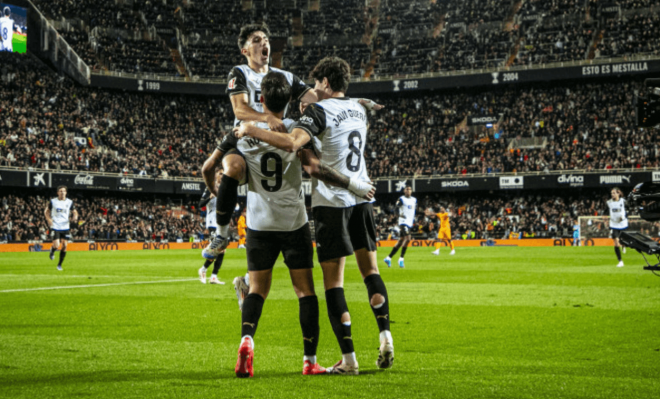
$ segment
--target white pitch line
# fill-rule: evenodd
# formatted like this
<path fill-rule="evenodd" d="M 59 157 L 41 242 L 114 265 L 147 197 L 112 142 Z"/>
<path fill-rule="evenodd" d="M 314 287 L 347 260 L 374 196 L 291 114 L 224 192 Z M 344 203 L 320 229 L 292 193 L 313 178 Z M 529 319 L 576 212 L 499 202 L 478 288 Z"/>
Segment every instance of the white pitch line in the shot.
<path fill-rule="evenodd" d="M 195 281 L 199 279 L 188 279 L 166 280 L 152 281 L 134 282 L 118 283 L 96 284 L 86 285 L 64 286 L 48 287 L 34 288 L 18 289 L 4 290 L 0 290 L 0 293 L 21 292 L 49 290 L 69 289 L 80 288 L 103 287 L 113 286 L 130 285 L 152 284 L 165 283 L 181 282 L 190 281 Z"/>

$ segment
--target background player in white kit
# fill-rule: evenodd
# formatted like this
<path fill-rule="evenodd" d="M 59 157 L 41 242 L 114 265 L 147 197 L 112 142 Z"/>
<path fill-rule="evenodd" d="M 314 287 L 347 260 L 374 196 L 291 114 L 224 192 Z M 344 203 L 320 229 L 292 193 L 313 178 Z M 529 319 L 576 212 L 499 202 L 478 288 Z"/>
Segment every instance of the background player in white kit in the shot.
<path fill-rule="evenodd" d="M 391 259 L 402 246 L 401 255 L 398 262 L 399 266 L 403 269 L 404 265 L 404 258 L 407 247 L 411 239 L 411 230 L 414 224 L 417 205 L 417 199 L 411 196 L 412 192 L 412 188 L 410 186 L 406 186 L 404 190 L 404 195 L 399 198 L 396 204 L 399 214 L 399 220 L 400 238 L 390 253 L 384 260 L 388 267 L 391 267 Z"/>
<path fill-rule="evenodd" d="M 3 14 L 0 18 L 0 34 L 2 41 L 0 44 L 0 51 L 13 52 L 13 42 L 14 20 L 10 18 L 11 12 L 10 7 L 4 7 Z"/>
<path fill-rule="evenodd" d="M 205 220 L 206 228 L 209 232 L 211 239 L 212 239 L 217 228 L 216 217 L 216 205 L 217 199 L 207 188 L 203 194 L 199 204 L 198 205 L 200 209 L 205 206 L 206 208 L 206 215 Z M 210 265 L 214 263 L 214 265 L 211 277 L 209 281 L 210 284 L 219 284 L 224 285 L 225 283 L 218 279 L 217 275 L 221 267 L 225 252 L 223 251 L 214 259 L 207 259 L 203 265 L 198 271 L 199 278 L 202 284 L 206 284 L 206 272 Z M 221 175 L 222 171 L 220 170 L 217 175 Z"/>
<path fill-rule="evenodd" d="M 71 239 L 70 230 L 70 220 L 71 216 L 74 223 L 78 221 L 78 214 L 71 199 L 66 198 L 67 190 L 67 186 L 59 186 L 57 189 L 57 198 L 50 199 L 47 206 L 43 212 L 50 227 L 53 240 L 49 256 L 51 260 L 54 260 L 54 254 L 56 250 L 60 249 L 60 254 L 57 268 L 60 272 L 62 269 L 62 264 L 65 258 L 68 241 Z"/>
<path fill-rule="evenodd" d="M 354 253 L 368 292 L 370 304 L 380 331 L 380 346 L 377 364 L 379 368 L 391 368 L 394 354 L 389 318 L 389 302 L 385 285 L 378 271 L 376 255 L 376 237 L 372 201 L 363 199 L 344 189 L 329 186 L 315 177 L 315 166 L 324 164 L 349 177 L 352 183 L 369 181 L 363 152 L 367 134 L 367 119 L 364 107 L 344 96 L 350 80 L 350 68 L 347 62 L 337 57 L 326 57 L 317 64 L 311 74 L 315 81 L 315 91 L 322 101 L 308 106 L 300 120 L 289 135 L 260 129 L 246 128 L 240 133 L 257 138 L 286 151 L 295 152 L 312 141 L 314 149 L 301 150 L 301 158 L 306 171 L 312 176 L 312 206 L 314 215 L 318 259 L 323 269 L 325 293 L 330 321 L 342 352 L 342 360 L 327 370 L 331 374 L 355 375 L 359 373 L 351 333 L 351 322 L 343 287 L 345 257 Z"/>
<path fill-rule="evenodd" d="M 619 262 L 616 267 L 623 267 L 624 263 L 621 256 L 621 246 L 619 238 L 621 234 L 621 232 L 628 228 L 628 221 L 625 206 L 625 201 L 623 197 L 623 192 L 618 188 L 613 188 L 611 191 L 611 199 L 606 202 L 609 208 L 610 218 L 610 223 L 611 235 L 614 241 L 614 248 Z"/>

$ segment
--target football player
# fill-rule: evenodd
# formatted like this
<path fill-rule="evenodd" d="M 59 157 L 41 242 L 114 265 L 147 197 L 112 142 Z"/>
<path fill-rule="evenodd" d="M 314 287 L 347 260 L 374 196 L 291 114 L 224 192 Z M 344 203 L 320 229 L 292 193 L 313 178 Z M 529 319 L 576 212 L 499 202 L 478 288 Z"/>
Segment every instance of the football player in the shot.
<path fill-rule="evenodd" d="M 62 265 L 67 253 L 68 240 L 71 240 L 70 229 L 70 222 L 71 216 L 74 223 L 78 221 L 78 214 L 75 208 L 72 200 L 67 198 L 67 186 L 59 186 L 57 189 L 57 197 L 50 199 L 47 206 L 44 211 L 44 215 L 51 230 L 51 236 L 53 240 L 49 256 L 50 260 L 54 260 L 54 254 L 56 250 L 60 249 L 59 261 L 57 267 L 57 271 L 63 271 Z"/>
<path fill-rule="evenodd" d="M 417 199 L 411 196 L 412 192 L 412 188 L 410 186 L 406 186 L 404 190 L 404 195 L 399 198 L 396 204 L 399 215 L 399 222 L 400 238 L 390 253 L 384 260 L 388 267 L 391 267 L 391 257 L 395 255 L 397 251 L 401 248 L 401 254 L 398 263 L 402 269 L 404 266 L 404 258 L 407 247 L 411 239 L 411 230 L 414 223 L 417 203 Z"/>

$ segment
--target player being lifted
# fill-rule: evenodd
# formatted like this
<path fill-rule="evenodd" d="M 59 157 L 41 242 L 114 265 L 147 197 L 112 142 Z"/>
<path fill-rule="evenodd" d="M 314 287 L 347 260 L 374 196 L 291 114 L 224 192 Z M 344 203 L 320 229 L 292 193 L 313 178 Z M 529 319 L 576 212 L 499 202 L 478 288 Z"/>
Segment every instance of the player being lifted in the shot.
<path fill-rule="evenodd" d="M 451 249 L 449 255 L 455 255 L 454 245 L 451 238 L 451 227 L 449 219 L 450 214 L 448 210 L 441 206 L 439 208 L 439 212 L 435 213 L 433 210 L 429 209 L 426 211 L 426 215 L 428 216 L 437 218 L 437 223 L 439 224 L 439 228 L 437 238 L 434 245 L 436 250 L 431 253 L 434 255 L 439 255 L 441 244 L 443 241 L 448 243 Z"/>
<path fill-rule="evenodd" d="M 617 267 L 624 267 L 624 263 L 621 254 L 621 246 L 619 238 L 622 232 L 628 228 L 628 221 L 625 206 L 625 201 L 623 197 L 623 192 L 617 186 L 611 190 L 611 199 L 606 202 L 609 208 L 610 218 L 609 224 L 610 224 L 611 233 L 614 243 L 614 248 L 618 261 Z"/>
<path fill-rule="evenodd" d="M 57 270 L 62 271 L 62 265 L 65 258 L 68 242 L 71 238 L 70 231 L 70 217 L 75 224 L 78 219 L 78 214 L 71 199 L 66 198 L 67 194 L 67 186 L 59 186 L 57 189 L 57 198 L 50 199 L 47 206 L 44 211 L 45 217 L 51 230 L 51 235 L 53 239 L 49 256 L 51 260 L 54 260 L 54 254 L 56 250 L 60 249 L 59 261 L 57 266 Z"/>
<path fill-rule="evenodd" d="M 11 10 L 8 6 L 4 7 L 2 16 L 0 18 L 0 34 L 2 40 L 0 44 L 0 51 L 13 52 L 13 43 L 14 21 L 11 17 Z"/>
<path fill-rule="evenodd" d="M 205 216 L 206 227 L 212 238 L 217 229 L 216 216 L 216 208 L 217 198 L 207 188 L 203 194 L 201 199 L 198 205 L 200 209 L 206 206 L 206 218 Z M 218 279 L 217 275 L 221 267 L 224 256 L 224 251 L 214 259 L 207 259 L 202 267 L 197 271 L 202 285 L 207 283 L 206 272 L 210 265 L 214 264 L 211 278 L 209 281 L 210 284 L 219 284 L 224 285 L 225 283 Z M 222 176 L 222 169 L 219 169 L 216 175 L 216 181 Z"/>
<path fill-rule="evenodd" d="M 325 174 L 318 169 L 326 165 L 349 177 L 351 181 L 369 181 L 363 152 L 367 137 L 367 118 L 363 107 L 345 96 L 350 78 L 350 68 L 347 62 L 337 57 L 326 57 L 317 64 L 311 74 L 315 81 L 315 91 L 322 100 L 317 104 L 310 104 L 290 134 L 278 133 L 246 125 L 236 129 L 239 136 L 248 135 L 290 152 L 296 152 L 311 141 L 314 148 L 301 150 L 301 158 L 305 169 L 312 177 L 312 205 L 314 217 L 318 259 L 323 269 L 325 294 L 330 322 L 342 352 L 342 360 L 327 370 L 331 374 L 358 374 L 358 364 L 355 354 L 351 331 L 351 320 L 343 289 L 344 266 L 346 257 L 354 253 L 368 292 L 370 304 L 380 331 L 380 346 L 377 364 L 379 368 L 391 368 L 394 354 L 389 317 L 389 302 L 386 288 L 378 270 L 376 254 L 376 237 L 371 200 L 363 199 L 344 189 L 331 186 L 316 178 Z"/>
<path fill-rule="evenodd" d="M 302 189 L 302 170 L 300 162 L 295 153 L 283 151 L 258 140 L 246 138 L 239 140 L 233 132 L 226 136 L 219 148 L 214 154 L 229 153 L 233 148 L 241 151 L 247 161 L 248 180 L 247 215 L 247 250 L 249 277 L 249 292 L 242 305 L 242 338 L 235 372 L 240 377 L 253 376 L 254 337 L 265 299 L 270 289 L 273 267 L 281 251 L 289 269 L 295 292 L 299 296 L 300 320 L 303 333 L 304 355 L 303 374 L 325 374 L 325 369 L 319 366 L 316 360 L 316 350 L 319 335 L 318 314 L 318 300 L 315 293 L 312 276 L 313 258 L 313 249 Z M 270 71 L 261 82 L 265 112 L 281 119 L 291 96 L 292 89 L 284 74 Z M 368 185 L 364 185 L 362 195 L 373 196 L 373 189 Z M 284 120 L 285 126 L 290 129 L 294 121 Z M 218 164 L 219 160 L 213 156 L 207 162 Z M 260 127 L 268 128 L 264 122 Z M 350 179 L 341 175 L 344 180 Z M 334 182 L 330 176 L 329 181 Z"/>
<path fill-rule="evenodd" d="M 238 65 L 229 72 L 227 89 L 235 116 L 235 127 L 241 121 L 253 121 L 266 123 L 271 130 L 285 132 L 286 128 L 281 119 L 269 113 L 265 113 L 260 101 L 261 93 L 260 85 L 264 76 L 271 70 L 283 74 L 292 90 L 292 98 L 297 99 L 305 103 L 312 103 L 319 101 L 316 92 L 305 85 L 303 81 L 291 73 L 269 66 L 270 48 L 269 38 L 270 33 L 266 25 L 251 24 L 242 27 L 238 39 L 238 47 L 247 60 L 247 65 Z M 245 183 L 246 173 L 246 160 L 239 151 L 234 150 L 222 159 L 224 173 L 218 192 L 218 206 L 217 213 L 218 233 L 215 238 L 203 252 L 204 258 L 211 259 L 218 255 L 228 244 L 229 224 L 233 210 L 237 202 L 238 185 Z M 359 100 L 363 105 L 377 109 L 382 107 L 368 100 Z"/>
<path fill-rule="evenodd" d="M 241 121 L 253 121 L 266 123 L 270 129 L 285 132 L 286 128 L 281 118 L 269 113 L 265 113 L 261 101 L 261 81 L 270 70 L 283 74 L 291 88 L 293 98 L 306 102 L 317 102 L 317 95 L 305 85 L 303 81 L 291 73 L 269 66 L 270 48 L 269 38 L 270 34 L 267 26 L 253 24 L 241 27 L 238 40 L 238 47 L 247 60 L 247 64 L 236 66 L 229 72 L 227 89 L 235 116 L 235 127 Z M 247 173 L 246 159 L 237 149 L 233 149 L 222 158 L 224 172 L 218 191 L 218 204 L 217 213 L 218 233 L 215 238 L 203 252 L 204 258 L 211 259 L 218 255 L 227 245 L 229 241 L 229 225 L 233 211 L 237 203 L 238 191 L 238 185 L 246 183 Z"/>
<path fill-rule="evenodd" d="M 412 192 L 412 188 L 410 186 L 406 186 L 404 190 L 404 195 L 399 198 L 396 204 L 396 208 L 398 209 L 399 217 L 400 238 L 388 256 L 384 260 L 388 267 L 391 267 L 391 259 L 401 247 L 401 254 L 398 263 L 402 269 L 404 266 L 404 258 L 407 247 L 411 239 L 411 231 L 414 223 L 417 203 L 417 199 L 411 196 Z"/>

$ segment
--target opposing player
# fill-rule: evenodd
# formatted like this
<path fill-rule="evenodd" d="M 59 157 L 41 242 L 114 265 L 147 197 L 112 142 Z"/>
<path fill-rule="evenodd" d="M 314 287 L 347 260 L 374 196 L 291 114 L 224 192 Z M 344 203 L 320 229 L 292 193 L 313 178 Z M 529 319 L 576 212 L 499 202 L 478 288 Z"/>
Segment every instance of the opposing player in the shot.
<path fill-rule="evenodd" d="M 245 243 L 246 245 L 246 230 L 247 226 L 246 221 L 246 212 L 245 207 L 242 211 L 237 223 L 237 230 L 239 238 L 238 244 L 238 248 L 242 249 L 246 249 Z"/>
<path fill-rule="evenodd" d="M 13 52 L 13 42 L 12 44 L 13 37 L 14 25 L 14 21 L 11 17 L 11 10 L 8 6 L 4 7 L 2 16 L 0 18 L 0 34 L 2 41 L 0 44 L 0 51 Z"/>
<path fill-rule="evenodd" d="M 625 206 L 625 201 L 623 197 L 623 191 L 616 187 L 611 190 L 611 199 L 606 202 L 609 208 L 610 218 L 610 225 L 611 233 L 614 243 L 614 248 L 618 261 L 617 267 L 624 267 L 624 263 L 621 254 L 621 244 L 619 238 L 622 232 L 628 228 L 628 221 Z"/>
<path fill-rule="evenodd" d="M 412 192 L 412 188 L 410 186 L 406 186 L 404 190 L 404 195 L 399 198 L 396 204 L 396 208 L 398 209 L 399 217 L 400 238 L 390 253 L 384 260 L 388 267 L 391 267 L 391 259 L 401 247 L 401 254 L 398 263 L 402 269 L 404 266 L 404 259 L 406 250 L 411 238 L 411 230 L 414 223 L 417 204 L 417 199 L 411 196 Z"/>
<path fill-rule="evenodd" d="M 59 186 L 57 189 L 57 198 L 50 199 L 47 206 L 44 211 L 45 217 L 51 230 L 51 235 L 53 239 L 49 256 L 50 260 L 54 260 L 54 254 L 56 250 L 60 249 L 59 261 L 56 270 L 63 271 L 62 265 L 65 258 L 68 242 L 71 238 L 70 231 L 70 218 L 75 224 L 78 219 L 78 214 L 71 199 L 66 198 L 67 194 L 67 186 Z"/>
<path fill-rule="evenodd" d="M 216 217 L 216 206 L 217 198 L 207 188 L 203 194 L 201 199 L 198 205 L 200 209 L 206 206 L 206 218 L 205 216 L 206 227 L 212 238 L 217 228 Z M 210 284 L 217 284 L 224 285 L 225 283 L 218 279 L 217 275 L 222 265 L 224 254 L 224 250 L 214 259 L 207 259 L 203 265 L 198 271 L 199 278 L 202 284 L 206 284 L 207 280 L 206 273 L 211 264 L 215 264 L 214 265 L 211 277 L 209 281 Z M 221 169 L 217 175 L 222 175 Z"/>
<path fill-rule="evenodd" d="M 351 334 L 351 320 L 343 289 L 343 277 L 346 256 L 355 253 L 358 266 L 367 288 L 370 304 L 380 331 L 380 345 L 377 365 L 381 368 L 390 368 L 393 362 L 394 352 L 389 317 L 389 301 L 386 288 L 378 270 L 376 254 L 376 237 L 371 200 L 363 199 L 349 191 L 326 184 L 316 177 L 324 175 L 318 171 L 324 164 L 351 178 L 351 181 L 369 181 L 363 152 L 367 137 L 367 118 L 363 107 L 345 96 L 350 78 L 350 68 L 345 61 L 337 57 L 326 57 L 317 64 L 311 74 L 315 81 L 315 91 L 322 101 L 308 106 L 300 120 L 289 135 L 247 126 L 239 128 L 239 134 L 253 137 L 290 152 L 296 152 L 311 141 L 314 148 L 301 150 L 301 159 L 305 169 L 312 177 L 312 205 L 314 217 L 318 259 L 323 269 L 325 293 L 330 321 L 342 352 L 342 360 L 327 370 L 333 374 L 358 374 L 359 370 Z"/>
<path fill-rule="evenodd" d="M 440 205 L 439 212 L 436 213 L 429 209 L 426 213 L 427 216 L 435 216 L 439 225 L 438 235 L 435 244 L 434 244 L 436 250 L 431 253 L 434 255 L 439 255 L 440 248 L 443 241 L 448 243 L 451 249 L 449 255 L 455 255 L 454 245 L 451 238 L 451 227 L 449 219 L 450 215 L 449 211 Z"/>

